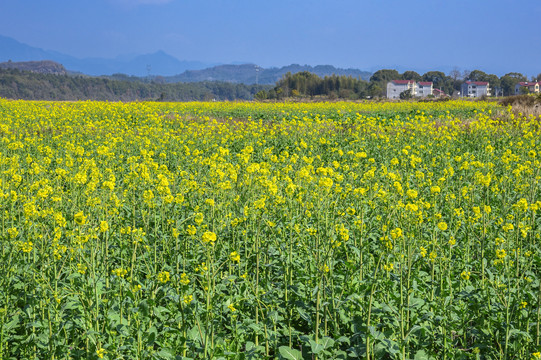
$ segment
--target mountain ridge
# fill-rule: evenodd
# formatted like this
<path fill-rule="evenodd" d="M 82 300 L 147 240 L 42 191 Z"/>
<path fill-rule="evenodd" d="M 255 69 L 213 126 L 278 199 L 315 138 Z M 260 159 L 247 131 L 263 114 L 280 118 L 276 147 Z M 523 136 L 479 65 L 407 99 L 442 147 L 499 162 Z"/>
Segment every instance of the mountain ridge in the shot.
<path fill-rule="evenodd" d="M 60 64 L 71 73 L 80 73 L 92 76 L 104 76 L 109 77 L 122 76 L 142 78 L 129 80 L 155 79 L 166 83 L 187 82 L 220 81 L 235 83 L 254 84 L 274 84 L 284 75 L 288 72 L 294 73 L 302 71 L 308 71 L 322 77 L 333 75 L 345 75 L 368 80 L 372 73 L 355 69 L 345 69 L 337 68 L 331 65 L 319 65 L 315 66 L 294 64 L 280 67 L 263 68 L 253 64 L 212 64 L 196 61 L 182 61 L 160 50 L 150 54 L 134 55 L 120 55 L 112 59 L 95 57 L 82 59 L 58 52 L 46 50 L 22 43 L 12 38 L 0 35 L 0 62 L 24 62 L 50 60 Z"/>
<path fill-rule="evenodd" d="M 56 51 L 45 50 L 22 43 L 12 38 L 0 35 L 0 62 L 22 62 L 46 60 L 50 60 L 61 64 L 68 69 L 72 71 L 94 76 L 107 75 L 111 75 L 115 73 L 127 73 L 128 75 L 147 76 L 150 74 L 157 74 L 165 76 L 170 76 L 178 74 L 191 69 L 202 69 L 216 64 L 213 64 L 195 61 L 180 60 L 160 50 L 153 53 L 130 56 L 119 56 L 115 58 L 101 58 L 97 57 L 85 58 L 79 58 Z"/>

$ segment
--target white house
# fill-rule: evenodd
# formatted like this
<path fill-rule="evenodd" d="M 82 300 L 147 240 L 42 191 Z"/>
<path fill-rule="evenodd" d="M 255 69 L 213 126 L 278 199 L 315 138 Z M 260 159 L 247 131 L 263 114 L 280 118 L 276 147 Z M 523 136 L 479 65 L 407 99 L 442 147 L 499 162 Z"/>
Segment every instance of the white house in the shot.
<path fill-rule="evenodd" d="M 387 98 L 392 99 L 399 99 L 401 93 L 405 91 L 410 90 L 412 95 L 414 95 L 416 91 L 416 82 L 412 80 L 393 80 L 387 83 Z"/>
<path fill-rule="evenodd" d="M 393 80 L 387 83 L 387 98 L 392 99 L 400 99 L 400 94 L 405 91 L 410 90 L 413 97 L 425 97 L 432 94 L 433 86 L 432 82 L 416 82 L 413 80 Z"/>
<path fill-rule="evenodd" d="M 418 82 L 417 85 L 417 92 L 416 96 L 421 97 L 426 97 L 430 95 L 433 95 L 433 83 L 431 82 Z"/>
<path fill-rule="evenodd" d="M 541 82 L 519 82 L 515 87 L 515 94 L 518 95 L 525 90 L 521 90 L 522 88 L 527 89 L 527 92 L 532 93 L 540 93 L 541 83 Z"/>
<path fill-rule="evenodd" d="M 461 95 L 464 97 L 474 97 L 491 96 L 490 90 L 488 82 L 474 81 L 467 81 L 462 84 L 461 89 Z"/>

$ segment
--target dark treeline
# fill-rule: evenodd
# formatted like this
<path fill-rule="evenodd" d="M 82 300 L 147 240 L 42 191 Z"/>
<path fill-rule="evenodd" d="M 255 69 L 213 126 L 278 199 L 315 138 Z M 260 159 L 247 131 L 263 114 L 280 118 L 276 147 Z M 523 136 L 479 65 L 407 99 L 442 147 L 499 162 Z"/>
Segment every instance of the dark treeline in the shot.
<path fill-rule="evenodd" d="M 172 84 L 148 83 L 133 81 L 124 81 L 95 77 L 46 74 L 40 74 L 12 69 L 0 69 L 0 97 L 9 99 L 70 101 L 79 100 L 128 101 L 146 100 L 167 101 L 251 100 L 258 91 L 265 91 L 273 87 L 269 85 L 249 85 L 218 82 L 180 83 Z"/>
<path fill-rule="evenodd" d="M 454 70 L 447 75 L 439 71 L 431 71 L 421 75 L 413 71 L 407 71 L 401 74 L 395 70 L 383 69 L 374 73 L 368 81 L 344 75 L 335 75 L 322 77 L 306 71 L 295 73 L 287 73 L 274 85 L 252 85 L 224 82 L 167 83 L 157 80 L 137 81 L 130 77 L 120 77 L 116 80 L 110 78 L 36 73 L 14 69 L 0 69 L 0 97 L 12 99 L 39 100 L 61 100 L 65 101 L 82 100 L 133 101 L 141 100 L 152 101 L 181 101 L 242 100 L 263 99 L 280 100 L 286 98 L 299 98 L 346 99 L 351 100 L 386 97 L 387 82 L 393 80 L 402 80 L 429 81 L 433 83 L 433 87 L 450 96 L 456 95 L 464 81 L 488 81 L 494 96 L 507 96 L 515 94 L 515 85 L 519 82 L 528 81 L 527 77 L 519 73 L 508 73 L 501 77 L 478 70 L 461 72 Z M 541 81 L 541 73 L 535 78 L 530 79 Z"/>
<path fill-rule="evenodd" d="M 336 75 L 326 76 L 322 78 L 309 72 L 304 71 L 295 74 L 287 73 L 277 82 L 275 87 L 266 92 L 263 91 L 256 94 L 256 98 L 261 100 L 266 99 L 281 99 L 287 97 L 326 97 L 331 99 L 335 98 L 350 99 L 352 100 L 366 97 L 368 91 L 369 83 L 361 79 L 343 75 L 341 76 Z"/>
<path fill-rule="evenodd" d="M 430 71 L 422 75 L 412 71 L 406 71 L 401 74 L 397 70 L 384 69 L 376 72 L 371 76 L 369 82 L 361 79 L 348 76 L 327 76 L 322 78 L 309 72 L 301 72 L 294 74 L 286 73 L 274 88 L 267 91 L 262 91 L 256 94 L 256 99 L 278 99 L 294 97 L 321 97 L 331 99 L 337 98 L 354 100 L 359 99 L 385 97 L 386 93 L 387 83 L 392 80 L 408 80 L 432 82 L 435 89 L 439 89 L 449 96 L 457 95 L 464 81 L 479 81 L 488 82 L 494 96 L 509 96 L 515 94 L 515 84 L 528 80 L 526 76 L 515 72 L 506 74 L 501 77 L 478 70 L 461 72 L 454 70 L 447 75 L 439 71 Z M 541 73 L 536 77 L 530 81 L 541 81 Z"/>

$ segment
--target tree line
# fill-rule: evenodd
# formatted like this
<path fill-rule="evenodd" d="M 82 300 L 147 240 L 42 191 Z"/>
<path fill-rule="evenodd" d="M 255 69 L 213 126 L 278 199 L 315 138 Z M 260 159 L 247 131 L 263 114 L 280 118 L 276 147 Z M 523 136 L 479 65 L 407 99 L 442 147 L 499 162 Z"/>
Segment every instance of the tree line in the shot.
<path fill-rule="evenodd" d="M 493 90 L 493 95 L 515 95 L 515 86 L 518 82 L 529 81 L 525 75 L 513 71 L 501 77 L 478 70 L 461 72 L 454 70 L 447 75 L 439 71 L 430 71 L 422 75 L 412 71 L 406 71 L 402 74 L 395 70 L 389 69 L 378 70 L 370 77 L 369 81 L 345 75 L 319 76 L 310 72 L 287 73 L 274 85 L 250 85 L 226 82 L 164 83 L 160 81 L 143 82 L 121 77 L 114 79 L 98 77 L 46 74 L 41 74 L 13 69 L 0 69 L 0 97 L 12 99 L 73 101 L 74 100 L 140 101 L 180 101 L 241 100 L 264 99 L 279 100 L 295 97 L 304 98 L 345 99 L 350 100 L 385 97 L 387 83 L 392 80 L 431 81 L 435 89 L 439 89 L 450 96 L 456 94 L 464 81 L 488 81 L 492 89 L 499 89 L 498 94 Z M 536 77 L 530 81 L 541 81 L 541 73 Z"/>
<path fill-rule="evenodd" d="M 293 97 L 308 97 L 312 98 L 323 97 L 330 99 L 340 98 L 353 100 L 358 99 L 385 97 L 386 93 L 387 83 L 392 80 L 408 80 L 432 82 L 435 89 L 439 89 L 449 96 L 456 95 L 460 92 L 462 83 L 466 81 L 478 81 L 489 82 L 490 88 L 499 90 L 497 95 L 494 91 L 494 95 L 510 96 L 515 94 L 515 85 L 528 80 L 526 76 L 520 73 L 512 72 L 499 77 L 493 74 L 488 74 L 480 70 L 467 71 L 461 72 L 455 69 L 447 75 L 440 71 L 430 71 L 422 75 L 414 71 L 406 71 L 402 74 L 392 69 L 383 69 L 375 72 L 368 81 L 348 76 L 326 76 L 322 78 L 309 72 L 287 73 L 277 82 L 275 87 L 269 90 L 256 93 L 256 99 L 262 100 L 267 99 L 279 99 Z M 541 73 L 536 77 L 532 78 L 531 81 L 541 81 Z"/>
<path fill-rule="evenodd" d="M 0 97 L 11 99 L 71 101 L 80 100 L 125 101 L 173 101 L 252 100 L 255 94 L 261 91 L 271 89 L 273 85 L 254 85 L 236 84 L 224 82 L 206 82 L 165 84 L 156 82 L 146 83 L 137 81 L 121 80 L 112 80 L 107 78 L 80 76 L 45 74 L 41 74 L 13 69 L 0 69 Z"/>

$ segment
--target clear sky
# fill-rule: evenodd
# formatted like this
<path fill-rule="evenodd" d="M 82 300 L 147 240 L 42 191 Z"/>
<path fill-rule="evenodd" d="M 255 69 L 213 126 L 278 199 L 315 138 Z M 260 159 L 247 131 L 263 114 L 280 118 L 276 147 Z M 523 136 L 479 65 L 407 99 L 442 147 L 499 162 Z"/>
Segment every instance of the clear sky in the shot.
<path fill-rule="evenodd" d="M 30 45 L 79 57 L 114 57 L 124 54 L 143 54 L 162 50 L 182 60 L 193 60 L 214 63 L 252 62 L 264 67 L 281 66 L 293 63 L 313 65 L 324 64 L 368 70 L 397 67 L 419 71 L 434 70 L 447 71 L 455 66 L 462 70 L 478 69 L 500 75 L 513 71 L 521 72 L 529 76 L 541 74 L 541 0 L 264 0 L 0 0 L 0 34 Z"/>

